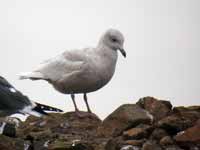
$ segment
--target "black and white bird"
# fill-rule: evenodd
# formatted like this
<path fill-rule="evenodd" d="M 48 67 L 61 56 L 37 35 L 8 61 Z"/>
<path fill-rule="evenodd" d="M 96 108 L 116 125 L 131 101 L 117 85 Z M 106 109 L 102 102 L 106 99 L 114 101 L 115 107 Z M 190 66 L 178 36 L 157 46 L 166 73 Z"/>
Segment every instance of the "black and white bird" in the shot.
<path fill-rule="evenodd" d="M 0 117 L 4 117 L 9 116 L 16 113 L 25 114 L 27 114 L 39 117 L 43 115 L 47 115 L 48 114 L 44 111 L 62 112 L 63 112 L 62 110 L 49 106 L 45 105 L 35 102 L 31 101 L 28 97 L 24 95 L 10 84 L 4 77 L 0 76 Z"/>

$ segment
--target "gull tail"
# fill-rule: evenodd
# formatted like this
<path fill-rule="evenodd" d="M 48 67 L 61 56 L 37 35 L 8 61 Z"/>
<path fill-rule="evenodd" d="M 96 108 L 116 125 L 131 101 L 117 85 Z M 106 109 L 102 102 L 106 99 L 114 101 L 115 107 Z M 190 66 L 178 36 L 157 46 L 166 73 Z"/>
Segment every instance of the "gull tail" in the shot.
<path fill-rule="evenodd" d="M 48 115 L 48 113 L 44 111 L 59 112 L 63 112 L 62 110 L 57 108 L 46 105 L 45 105 L 38 103 L 35 102 L 34 105 L 34 107 L 30 105 L 23 108 L 24 109 L 20 111 L 20 113 L 25 114 L 34 115 L 32 116 L 40 117 L 44 115 Z"/>
<path fill-rule="evenodd" d="M 19 78 L 20 80 L 27 79 L 36 80 L 45 79 L 43 74 L 39 72 L 25 72 L 20 74 L 19 73 Z"/>

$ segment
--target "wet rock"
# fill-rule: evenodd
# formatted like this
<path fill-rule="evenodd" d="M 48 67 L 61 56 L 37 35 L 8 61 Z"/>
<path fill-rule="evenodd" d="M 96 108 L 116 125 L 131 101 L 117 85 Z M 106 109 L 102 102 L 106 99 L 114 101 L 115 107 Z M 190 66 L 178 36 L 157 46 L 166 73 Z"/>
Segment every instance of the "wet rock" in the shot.
<path fill-rule="evenodd" d="M 151 114 L 153 115 L 155 121 L 159 120 L 164 117 L 170 114 L 172 107 L 171 103 L 169 101 L 159 100 L 156 99 L 152 97 L 145 97 L 143 98 L 142 98 L 136 103 L 140 106 L 146 110 Z"/>
<path fill-rule="evenodd" d="M 152 141 L 148 141 L 144 143 L 142 149 L 143 150 L 162 150 L 162 149 L 159 145 Z"/>
<path fill-rule="evenodd" d="M 141 108 L 137 105 L 133 104 L 125 104 L 116 109 L 115 111 L 106 118 L 98 129 L 98 135 L 101 136 L 109 137 L 110 136 L 117 136 L 121 134 L 122 134 L 123 131 L 130 128 L 142 123 L 150 124 L 151 122 L 151 116 L 145 110 Z"/>
<path fill-rule="evenodd" d="M 148 125 L 140 125 L 134 128 L 132 128 L 128 130 L 123 132 L 123 135 L 124 139 L 138 139 L 145 138 L 149 136 L 151 131 L 152 131 L 152 127 Z"/>

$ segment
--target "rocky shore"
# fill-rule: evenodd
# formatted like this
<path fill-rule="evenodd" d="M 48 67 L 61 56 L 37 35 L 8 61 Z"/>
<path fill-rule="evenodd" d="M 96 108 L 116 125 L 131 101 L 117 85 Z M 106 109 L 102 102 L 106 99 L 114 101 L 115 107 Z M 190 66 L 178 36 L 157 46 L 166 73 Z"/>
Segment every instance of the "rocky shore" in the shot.
<path fill-rule="evenodd" d="M 200 106 L 178 107 L 173 107 L 169 101 L 159 100 L 152 97 L 145 97 L 138 100 L 137 104 L 125 104 L 119 107 L 104 120 L 100 120 L 95 114 L 89 115 L 85 112 L 81 112 L 82 116 L 78 116 L 73 112 L 68 112 L 64 114 L 59 114 L 55 113 L 39 118 L 31 116 L 24 122 L 20 122 L 17 126 L 15 121 L 9 121 L 5 124 L 0 136 L 0 150 L 200 150 Z"/>

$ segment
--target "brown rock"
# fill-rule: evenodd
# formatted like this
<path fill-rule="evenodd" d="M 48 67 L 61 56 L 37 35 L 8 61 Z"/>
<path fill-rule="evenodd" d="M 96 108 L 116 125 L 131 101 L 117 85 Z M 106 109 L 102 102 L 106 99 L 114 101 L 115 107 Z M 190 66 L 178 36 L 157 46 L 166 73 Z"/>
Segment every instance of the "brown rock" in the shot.
<path fill-rule="evenodd" d="M 24 148 L 24 146 L 26 142 L 22 139 L 17 138 L 13 138 L 2 135 L 0 135 L 0 150 L 23 150 Z"/>
<path fill-rule="evenodd" d="M 18 128 L 17 133 L 18 136 L 23 136 L 25 137 L 31 133 L 35 134 L 39 134 L 43 132 L 47 132 L 49 135 L 50 133 L 49 132 L 51 132 L 59 134 L 70 134 L 76 131 L 76 132 L 83 131 L 87 131 L 93 133 L 96 131 L 97 127 L 101 124 L 101 120 L 99 118 L 95 117 L 92 115 L 79 118 L 76 114 L 75 112 L 67 112 L 69 113 L 61 114 L 53 113 L 48 116 L 46 116 L 39 118 L 31 116 Z M 84 114 L 85 114 L 85 112 L 81 112 Z"/>
<path fill-rule="evenodd" d="M 48 146 L 48 150 L 94 150 L 94 147 L 91 145 L 92 144 L 84 141 L 79 140 L 75 141 L 75 140 L 71 142 L 65 141 L 55 141 Z"/>
<path fill-rule="evenodd" d="M 193 112 L 200 113 L 200 106 L 190 106 L 186 107 L 182 106 L 178 106 L 180 107 L 175 107 L 173 108 L 173 112 L 176 113 L 189 112 Z"/>
<path fill-rule="evenodd" d="M 62 149 L 70 149 L 74 148 L 82 150 L 86 149 L 87 150 L 93 150 L 95 146 L 96 147 L 99 147 L 99 145 L 103 145 L 103 140 L 101 139 L 97 139 L 96 136 L 96 131 L 98 127 L 101 123 L 100 119 L 94 115 L 89 115 L 85 112 L 81 112 L 83 116 L 84 117 L 81 117 L 77 116 L 75 112 L 67 112 L 69 113 L 62 114 L 58 114 L 54 113 L 44 117 L 38 118 L 32 116 L 27 119 L 18 129 L 17 132 L 17 136 L 28 140 L 31 141 L 32 145 L 31 145 L 34 149 L 41 150 L 49 149 L 53 150 Z M 76 142 L 74 146 L 73 147 L 74 142 Z"/>
<path fill-rule="evenodd" d="M 181 149 L 179 146 L 175 145 L 172 145 L 165 147 L 164 150 L 183 150 L 185 149 Z"/>
<path fill-rule="evenodd" d="M 148 137 L 152 129 L 152 127 L 148 125 L 140 125 L 134 128 L 129 129 L 129 130 L 123 132 L 123 137 L 126 139 L 139 139 L 143 138 Z"/>
<path fill-rule="evenodd" d="M 170 102 L 168 101 L 158 100 L 152 97 L 146 97 L 142 98 L 136 103 L 140 106 L 146 110 L 151 114 L 153 115 L 155 121 L 159 120 L 166 116 L 170 114 L 172 106 Z"/>
<path fill-rule="evenodd" d="M 15 125 L 10 123 L 6 123 L 4 128 L 3 131 L 3 135 L 5 135 L 11 137 L 16 137 L 16 129 Z"/>
<path fill-rule="evenodd" d="M 142 149 L 143 150 L 162 150 L 162 149 L 159 145 L 152 141 L 148 141 L 144 143 Z"/>
<path fill-rule="evenodd" d="M 145 141 L 146 140 L 127 140 L 123 142 L 123 145 L 127 145 L 138 146 L 142 146 Z"/>
<path fill-rule="evenodd" d="M 105 146 L 105 150 L 118 150 L 124 145 L 123 141 L 124 142 L 122 137 L 120 135 L 119 137 L 111 138 L 107 143 Z"/>
<path fill-rule="evenodd" d="M 194 124 L 196 120 L 196 119 L 193 118 L 197 118 L 191 114 L 185 113 L 183 114 L 173 114 L 164 118 L 159 121 L 158 120 L 157 127 L 162 128 L 166 130 L 171 134 L 176 134 L 176 133 L 186 129 L 194 125 Z"/>
<path fill-rule="evenodd" d="M 117 136 L 121 134 L 122 134 L 123 131 L 132 127 L 135 127 L 136 125 L 144 123 L 149 124 L 151 123 L 151 117 L 148 112 L 141 108 L 137 105 L 133 104 L 126 104 L 124 105 L 123 105 L 118 108 L 104 120 L 102 124 L 98 129 L 98 135 L 101 136 L 107 137 L 112 136 Z"/>
<path fill-rule="evenodd" d="M 23 150 L 21 149 L 36 150 L 159 150 L 163 149 L 168 150 L 196 150 L 200 149 L 200 139 L 199 135 L 200 127 L 200 106 L 180 107 L 176 107 L 171 111 L 171 104 L 167 101 L 160 101 L 150 97 L 142 98 L 137 104 L 127 104 L 121 106 L 111 114 L 102 122 L 99 118 L 94 115 L 89 115 L 85 112 L 81 112 L 82 117 L 77 116 L 75 112 L 70 112 L 63 114 L 51 114 L 47 116 L 39 118 L 33 117 L 29 117 L 26 121 L 16 125 L 20 127 L 17 129 L 17 133 L 15 138 L 0 135 L 0 150 Z M 3 133 L 9 136 L 14 135 L 11 129 L 6 127 L 9 132 L 5 133 L 5 130 Z M 155 122 L 152 122 L 152 114 L 155 116 Z M 176 135 L 179 131 L 185 131 L 180 133 Z"/>
<path fill-rule="evenodd" d="M 175 136 L 175 140 L 178 142 L 184 143 L 185 142 L 197 144 L 200 144 L 200 120 L 196 122 L 198 123 L 194 126 L 185 130 L 185 131 L 180 132 Z"/>
<path fill-rule="evenodd" d="M 125 145 L 121 148 L 119 149 L 121 150 L 141 150 L 139 147 L 130 145 Z"/>
<path fill-rule="evenodd" d="M 160 144 L 160 145 L 164 146 L 171 145 L 175 142 L 173 140 L 170 136 L 166 136 L 162 138 L 161 137 Z"/>
<path fill-rule="evenodd" d="M 158 128 L 154 129 L 154 131 L 152 133 L 150 138 L 153 140 L 157 140 L 158 141 L 162 138 L 166 136 L 168 136 L 168 134 L 165 130 L 160 128 Z"/>
<path fill-rule="evenodd" d="M 138 139 L 143 138 L 145 133 L 144 129 L 140 128 L 134 128 L 130 129 L 128 131 L 124 131 L 123 134 L 123 136 L 127 139 Z"/>

